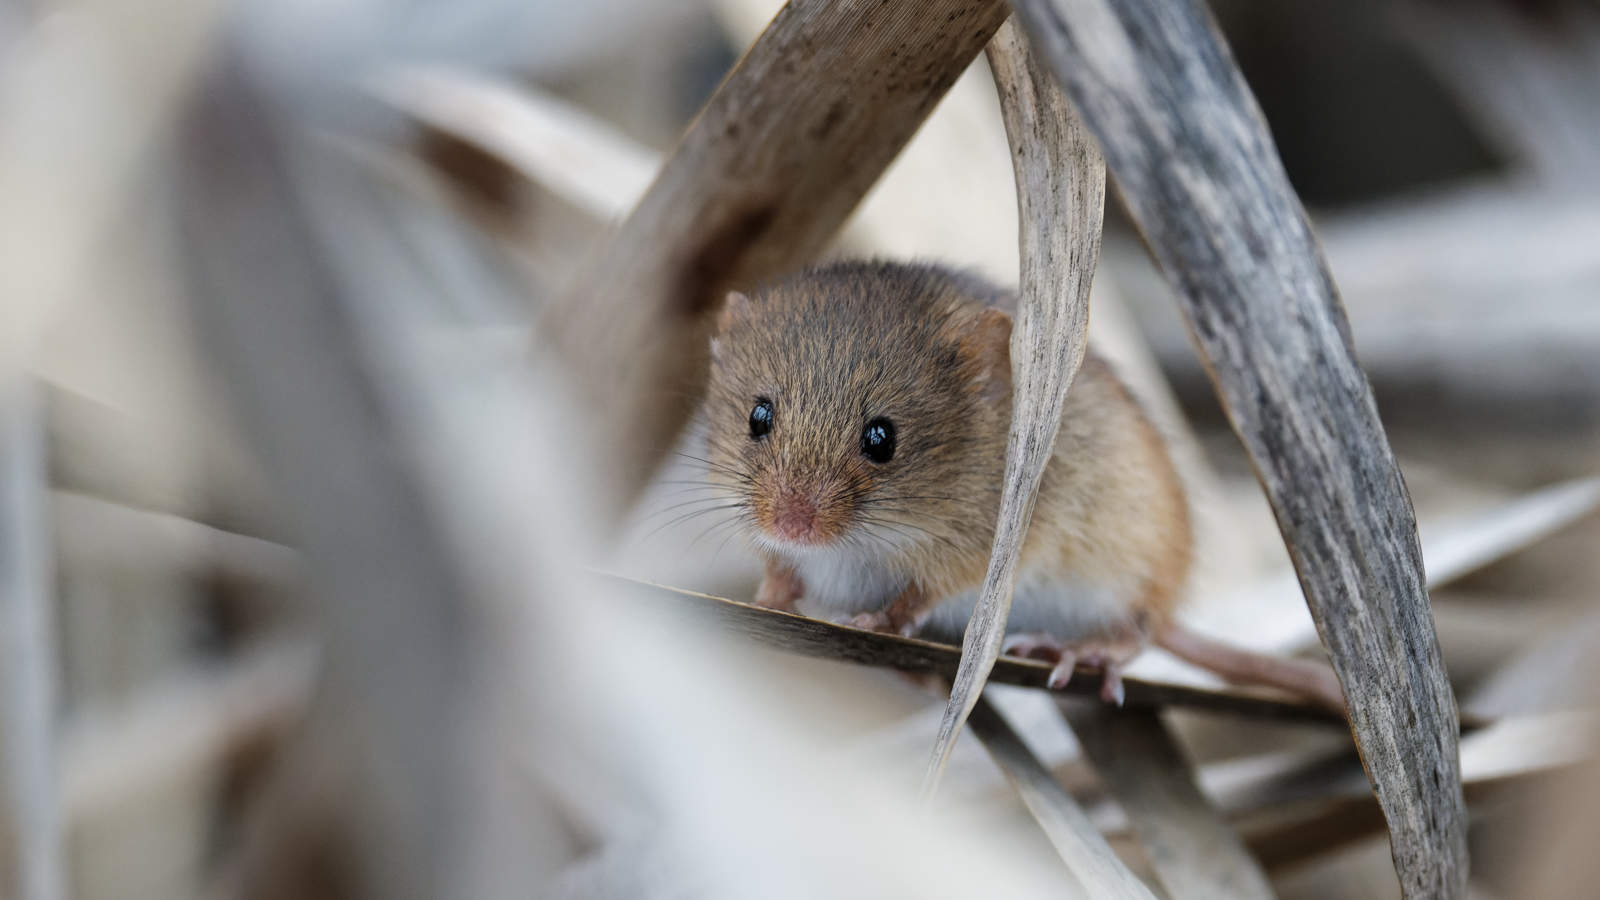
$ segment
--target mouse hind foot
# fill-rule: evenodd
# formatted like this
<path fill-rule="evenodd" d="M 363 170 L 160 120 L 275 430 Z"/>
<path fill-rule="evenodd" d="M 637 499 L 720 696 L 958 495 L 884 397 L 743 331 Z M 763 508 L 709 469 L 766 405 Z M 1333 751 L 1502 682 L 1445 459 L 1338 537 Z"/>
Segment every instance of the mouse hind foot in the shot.
<path fill-rule="evenodd" d="M 1065 639 L 1046 633 L 1018 633 L 1007 636 L 1001 652 L 1008 655 L 1054 663 L 1047 684 L 1051 690 L 1063 690 L 1069 683 L 1078 664 L 1100 669 L 1102 673 L 1101 698 L 1109 703 L 1123 705 L 1125 694 L 1122 681 L 1122 673 L 1126 665 L 1143 650 L 1146 642 L 1142 636 L 1108 637 L 1085 639 Z"/>

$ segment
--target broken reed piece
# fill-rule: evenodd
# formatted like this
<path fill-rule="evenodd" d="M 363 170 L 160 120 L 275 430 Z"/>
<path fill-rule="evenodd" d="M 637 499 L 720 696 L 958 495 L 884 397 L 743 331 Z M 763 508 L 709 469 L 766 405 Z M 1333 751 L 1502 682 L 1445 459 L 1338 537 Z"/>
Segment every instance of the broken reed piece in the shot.
<path fill-rule="evenodd" d="M 996 35 L 987 52 L 1012 150 L 1018 199 L 1021 272 L 1016 326 L 1011 338 L 1011 362 L 1014 387 L 1002 498 L 990 561 L 979 599 L 964 634 L 962 656 L 924 777 L 923 792 L 934 792 L 964 722 L 977 700 L 1001 650 L 1017 567 L 1043 471 L 1051 456 L 1066 394 L 1086 351 L 1089 291 L 1097 263 L 1104 209 L 1105 167 L 1092 137 L 1074 114 L 1066 96 L 1033 57 L 1020 30 L 1010 22 Z"/>
<path fill-rule="evenodd" d="M 1013 785 L 1019 796 L 1086 895 L 1114 900 L 1155 900 L 1150 890 L 1118 857 L 1096 826 L 1072 796 L 1040 761 L 1000 712 L 980 695 L 970 716 L 973 731 Z"/>
<path fill-rule="evenodd" d="M 1017 18 L 1096 136 L 1136 223 L 1181 299 L 1180 304 L 1231 423 L 1248 451 L 1274 512 L 1350 707 L 1352 730 L 1390 829 L 1392 851 L 1405 898 L 1463 898 L 1467 888 L 1466 816 L 1460 781 L 1457 712 L 1430 616 L 1413 511 L 1364 376 L 1356 362 L 1346 319 L 1327 267 L 1248 88 L 1207 13 L 1191 0 L 1014 0 Z"/>
<path fill-rule="evenodd" d="M 1059 704 L 1092 767 L 1127 816 L 1132 831 L 1162 886 L 1173 900 L 1271 900 L 1274 894 L 1266 875 L 1235 830 L 1200 789 L 1194 768 L 1156 710 L 1112 710 L 1098 704 L 1063 702 Z"/>
<path fill-rule="evenodd" d="M 642 199 L 608 243 L 581 267 L 572 287 L 542 321 L 541 347 L 566 359 L 591 401 L 610 409 L 627 398 L 650 397 L 649 403 L 626 403 L 639 417 L 595 417 L 604 432 L 595 447 L 616 456 L 606 462 L 617 494 L 600 502 L 614 516 L 640 491 L 696 406 L 708 364 L 709 321 L 727 291 L 780 273 L 815 257 L 1009 13 L 999 0 L 936 0 L 915 4 L 834 0 L 790 3 L 781 10 L 701 110 Z"/>

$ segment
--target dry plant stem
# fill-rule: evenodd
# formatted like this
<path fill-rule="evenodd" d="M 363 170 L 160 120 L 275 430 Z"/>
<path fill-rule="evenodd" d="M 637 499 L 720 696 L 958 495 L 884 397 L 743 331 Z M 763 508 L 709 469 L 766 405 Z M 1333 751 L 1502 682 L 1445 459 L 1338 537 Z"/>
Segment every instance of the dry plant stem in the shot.
<path fill-rule="evenodd" d="M 667 597 L 711 618 L 713 624 L 785 652 L 954 678 L 962 653 L 952 645 L 858 629 L 800 615 L 778 611 L 705 594 L 625 579 L 618 579 L 634 588 L 641 603 L 659 604 Z M 1282 721 L 1343 725 L 1343 717 L 1328 709 L 1279 694 L 1243 688 L 1204 688 L 1124 677 L 1126 708 L 1184 707 Z M 1045 689 L 1053 666 L 1041 662 L 1004 657 L 997 662 L 988 680 L 993 682 Z M 1099 670 L 1078 668 L 1064 692 L 1085 697 L 1099 697 L 1102 681 Z"/>
<path fill-rule="evenodd" d="M 1014 787 L 1025 805 L 1088 896 L 1116 900 L 1155 900 L 1149 888 L 1123 864 L 1078 803 L 1044 766 L 997 709 L 980 696 L 972 711 L 972 730 Z"/>
<path fill-rule="evenodd" d="M 394 450 L 392 427 L 339 293 L 306 229 L 307 212 L 289 175 L 278 110 L 265 102 L 236 59 L 225 55 L 200 90 L 180 132 L 183 230 L 195 318 L 230 382 L 245 421 L 280 490 L 281 505 L 307 555 L 308 574 L 320 600 L 329 666 L 301 748 L 328 764 L 340 796 L 315 795 L 320 807 L 274 805 L 270 797 L 249 857 L 255 866 L 238 879 L 248 896 L 299 896 L 332 865 L 343 896 L 428 897 L 446 889 L 463 849 L 454 838 L 461 817 L 463 772 L 453 740 L 467 711 L 467 624 L 458 600 L 467 594 L 409 471 Z M 331 828 L 340 844 L 332 847 L 312 843 Z"/>
<path fill-rule="evenodd" d="M 636 208 L 611 241 L 586 264 L 540 335 L 569 360 L 596 403 L 610 409 L 624 398 L 651 397 L 651 402 L 627 402 L 641 417 L 597 417 L 603 427 L 623 429 L 600 443 L 619 455 L 609 467 L 618 492 L 607 507 L 614 513 L 639 491 L 691 412 L 705 376 L 707 324 L 727 288 L 743 287 L 814 257 L 1005 18 L 1007 7 L 995 0 L 935 0 L 914 4 L 859 0 L 797 0 L 786 5 L 709 100 Z"/>
<path fill-rule="evenodd" d="M 58 900 L 66 895 L 56 744 L 55 700 L 56 642 L 54 626 L 43 423 L 36 383 L 12 365 L 16 359 L 4 359 L 0 373 L 0 674 L 4 687 L 4 715 L 0 722 L 0 760 L 5 764 L 0 832 L 9 832 L 15 842 L 9 876 L 16 880 L 3 892 L 20 900 Z"/>
<path fill-rule="evenodd" d="M 1012 408 L 1002 500 L 991 558 L 979 600 L 964 635 L 962 658 L 925 775 L 924 792 L 934 791 L 963 725 L 1000 653 L 1018 561 L 1045 465 L 1050 459 L 1067 391 L 1083 359 L 1087 337 L 1089 291 L 1098 257 L 1104 208 L 1105 168 L 1092 137 L 1073 113 L 1066 96 L 1031 55 L 1019 29 L 1009 22 L 990 45 L 988 54 L 1013 155 L 1019 212 L 1021 272 L 1017 323 L 1011 339 Z"/>
<path fill-rule="evenodd" d="M 1207 14 L 1190 0 L 1014 0 L 1019 18 L 1095 133 L 1135 218 L 1166 273 L 1180 288 L 1182 307 L 1229 418 L 1257 469 L 1350 705 L 1353 732 L 1389 825 L 1395 862 L 1405 897 L 1463 897 L 1467 880 L 1466 818 L 1459 777 L 1457 713 L 1430 617 L 1413 512 L 1364 377 L 1355 361 L 1345 317 L 1321 254 L 1248 89 Z"/>
<path fill-rule="evenodd" d="M 1209 803 L 1195 782 L 1194 771 L 1155 710 L 1115 711 L 1081 702 L 1061 705 L 1093 767 L 1129 818 L 1130 825 L 1166 892 L 1174 900 L 1248 900 L 1275 896 L 1265 874 L 1248 852 L 1238 834 Z"/>

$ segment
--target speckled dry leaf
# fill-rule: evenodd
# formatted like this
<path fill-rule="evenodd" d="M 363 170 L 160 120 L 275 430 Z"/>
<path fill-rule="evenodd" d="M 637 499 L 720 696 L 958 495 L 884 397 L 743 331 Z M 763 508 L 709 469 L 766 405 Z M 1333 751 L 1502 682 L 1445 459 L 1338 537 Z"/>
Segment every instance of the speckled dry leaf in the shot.
<path fill-rule="evenodd" d="M 964 637 L 963 656 L 929 762 L 924 789 L 934 790 L 964 721 L 976 702 L 1001 648 L 1018 563 L 1040 480 L 1053 448 L 1067 391 L 1084 357 L 1087 335 L 1089 289 L 1097 262 L 1104 208 L 1105 170 L 1094 140 L 1072 112 L 1068 99 L 1031 54 L 1019 29 L 1008 23 L 987 51 L 1014 156 L 1020 222 L 1021 276 L 1018 317 L 1011 341 L 1013 405 L 1001 506 L 991 558 L 981 594 Z"/>

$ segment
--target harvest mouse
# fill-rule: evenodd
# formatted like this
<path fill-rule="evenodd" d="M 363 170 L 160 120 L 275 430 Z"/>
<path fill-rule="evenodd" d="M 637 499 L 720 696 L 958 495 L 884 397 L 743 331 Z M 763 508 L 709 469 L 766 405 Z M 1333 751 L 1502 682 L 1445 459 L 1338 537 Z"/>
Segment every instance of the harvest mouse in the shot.
<path fill-rule="evenodd" d="M 985 576 L 999 507 L 1011 405 L 1009 294 L 970 275 L 930 266 L 854 261 L 805 270 L 752 295 L 730 294 L 711 343 L 712 367 L 702 414 L 709 484 L 736 515 L 767 563 L 757 603 L 873 629 L 959 641 Z M 1181 628 L 1172 617 L 1191 567 L 1192 537 L 1187 499 L 1161 436 L 1111 369 L 1090 349 L 1068 393 L 1052 457 L 1046 466 L 1018 569 L 1004 652 L 1054 662 L 1050 686 L 1065 686 L 1076 662 L 1103 668 L 1105 700 L 1121 703 L 1121 669 L 1151 641 L 1228 679 L 1286 688 L 1342 710 L 1342 692 L 1327 667 L 1236 650 Z"/>

